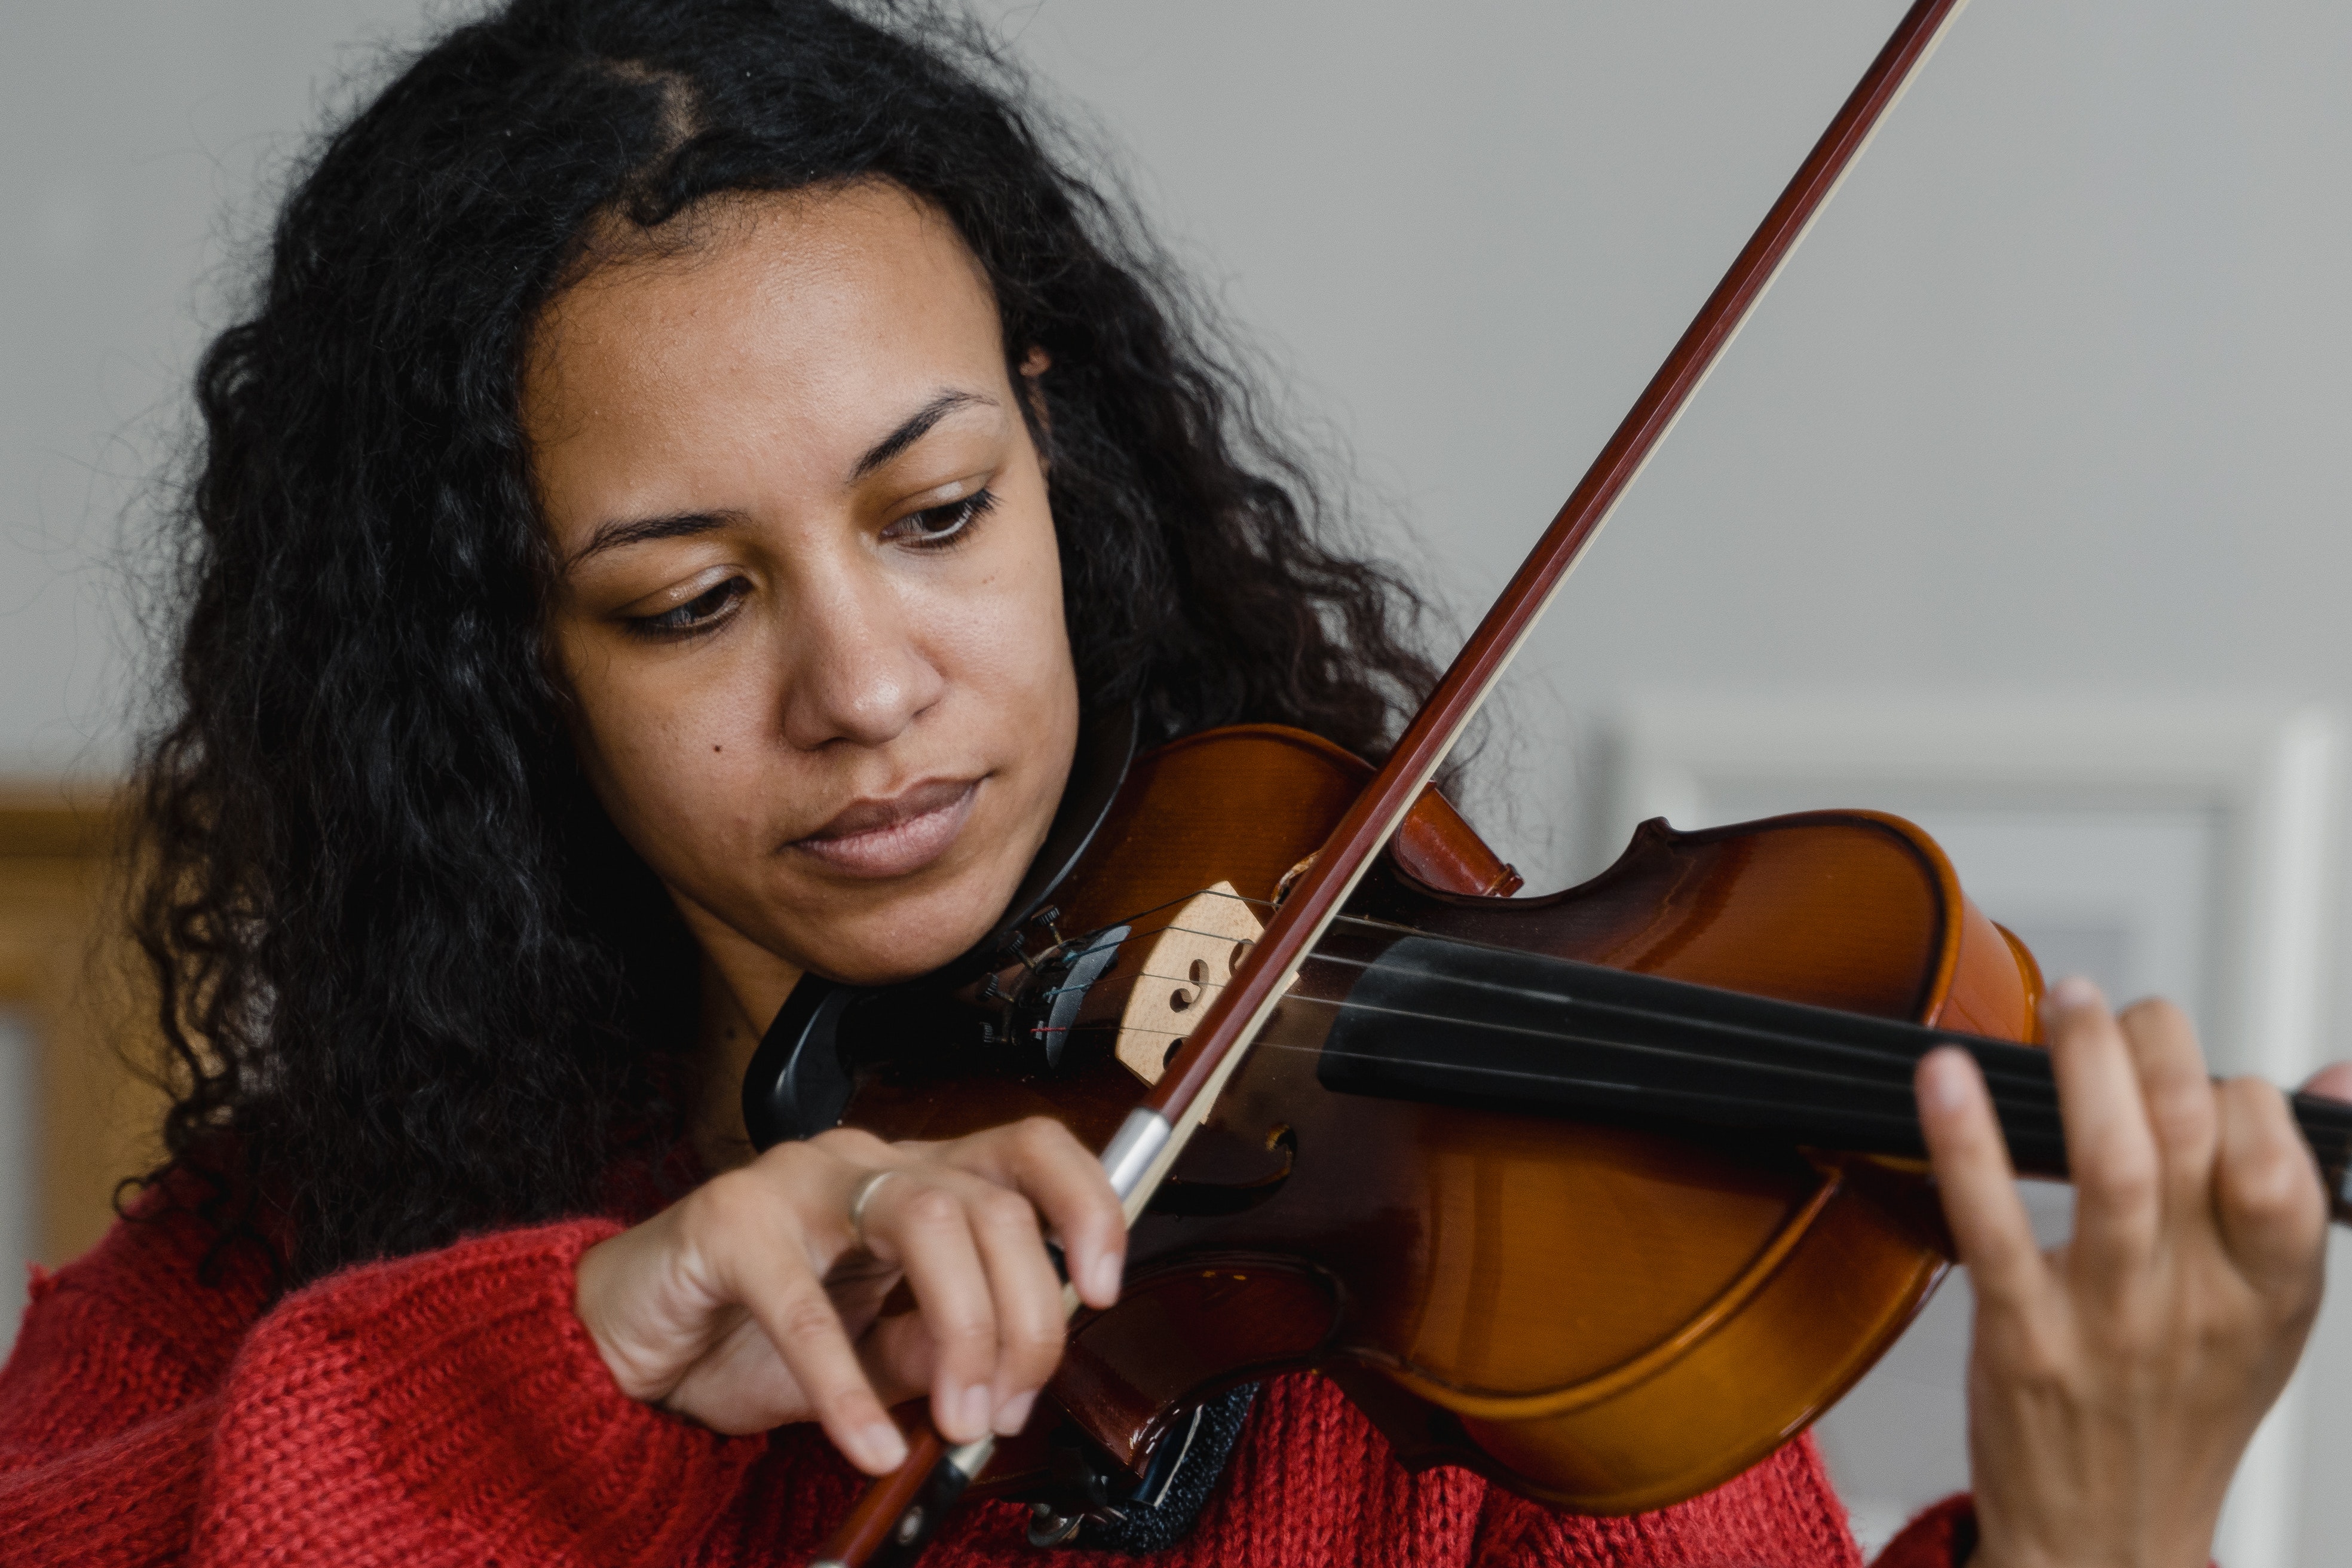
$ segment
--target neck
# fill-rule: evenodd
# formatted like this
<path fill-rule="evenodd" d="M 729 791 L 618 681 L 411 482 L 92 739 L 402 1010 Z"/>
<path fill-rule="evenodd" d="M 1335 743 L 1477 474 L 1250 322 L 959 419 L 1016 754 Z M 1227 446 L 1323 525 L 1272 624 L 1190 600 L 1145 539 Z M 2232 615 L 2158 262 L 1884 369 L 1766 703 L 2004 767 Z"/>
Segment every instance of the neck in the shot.
<path fill-rule="evenodd" d="M 740 1084 L 764 1030 L 764 1019 L 757 1023 L 719 964 L 706 955 L 701 967 L 700 1014 L 689 1136 L 705 1172 L 713 1174 L 748 1163 L 756 1153 L 743 1121 Z"/>
<path fill-rule="evenodd" d="M 673 894 L 677 909 L 701 952 L 698 1037 L 689 1135 L 705 1170 L 712 1174 L 747 1163 L 755 1154 L 743 1122 L 740 1094 L 744 1073 L 768 1026 L 782 1008 L 803 973 L 795 965 L 761 946 L 692 900 Z"/>

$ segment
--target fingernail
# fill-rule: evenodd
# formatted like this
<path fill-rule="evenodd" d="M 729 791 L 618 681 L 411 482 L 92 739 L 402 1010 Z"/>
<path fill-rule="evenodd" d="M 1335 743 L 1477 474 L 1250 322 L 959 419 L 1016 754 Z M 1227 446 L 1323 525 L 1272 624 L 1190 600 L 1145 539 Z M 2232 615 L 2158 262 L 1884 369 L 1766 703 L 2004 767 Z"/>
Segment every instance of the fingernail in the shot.
<path fill-rule="evenodd" d="M 2050 997 L 2057 1006 L 2069 1009 L 2095 1005 L 2103 1000 L 2097 986 L 2088 979 L 2078 975 L 2070 975 L 2059 979 L 2050 989 Z"/>
<path fill-rule="evenodd" d="M 1035 1402 L 1035 1391 L 1017 1394 L 998 1410 L 993 1426 L 994 1430 L 999 1436 L 1009 1436 L 1018 1435 L 1026 1425 Z"/>
<path fill-rule="evenodd" d="M 903 1436 L 895 1425 L 886 1419 L 867 1425 L 859 1430 L 858 1446 L 862 1451 L 865 1468 L 871 1473 L 881 1474 L 895 1470 L 904 1463 L 908 1456 L 908 1448 Z"/>
<path fill-rule="evenodd" d="M 1098 1300 L 1107 1302 L 1115 1298 L 1119 1289 L 1124 1258 L 1118 1253 L 1108 1253 L 1098 1258 L 1092 1269 L 1094 1294 Z"/>
<path fill-rule="evenodd" d="M 1937 1110 L 1949 1110 L 1960 1104 L 1964 1096 L 1962 1077 L 1958 1061 L 1943 1059 L 1948 1054 L 1958 1055 L 1956 1047 L 1941 1047 L 1929 1056 L 1926 1071 L 1921 1074 L 1918 1087 L 1922 1099 Z"/>
<path fill-rule="evenodd" d="M 993 1402 L 989 1389 L 984 1385 L 976 1384 L 966 1387 L 956 1398 L 957 1431 L 964 1435 L 961 1440 L 971 1441 L 987 1433 L 991 1426 L 991 1414 Z"/>

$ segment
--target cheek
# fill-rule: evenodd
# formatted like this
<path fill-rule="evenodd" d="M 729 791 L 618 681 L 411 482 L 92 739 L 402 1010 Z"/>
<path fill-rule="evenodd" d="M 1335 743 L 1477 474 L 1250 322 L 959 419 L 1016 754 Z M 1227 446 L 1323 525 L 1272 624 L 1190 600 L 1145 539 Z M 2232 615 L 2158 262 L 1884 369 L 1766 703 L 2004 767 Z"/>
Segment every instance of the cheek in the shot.
<path fill-rule="evenodd" d="M 1055 708 L 1066 700 L 1075 711 L 1076 678 L 1066 635 L 1058 557 L 1051 522 L 1040 505 L 1015 536 L 990 553 L 984 571 L 952 592 L 942 592 L 915 613 L 929 626 L 943 674 L 992 703 L 1008 708 L 1002 721 L 1042 738 L 1037 726 L 1051 726 Z"/>
<path fill-rule="evenodd" d="M 572 728 L 575 748 L 598 797 L 625 837 L 660 872 L 709 853 L 702 840 L 717 836 L 731 842 L 751 834 L 756 825 L 740 806 L 757 800 L 762 718 L 769 704 L 750 664 L 695 669 L 690 660 L 637 662 L 591 658 L 579 667 L 567 662 L 577 708 Z M 693 824 L 695 843 L 685 841 L 686 826 Z"/>

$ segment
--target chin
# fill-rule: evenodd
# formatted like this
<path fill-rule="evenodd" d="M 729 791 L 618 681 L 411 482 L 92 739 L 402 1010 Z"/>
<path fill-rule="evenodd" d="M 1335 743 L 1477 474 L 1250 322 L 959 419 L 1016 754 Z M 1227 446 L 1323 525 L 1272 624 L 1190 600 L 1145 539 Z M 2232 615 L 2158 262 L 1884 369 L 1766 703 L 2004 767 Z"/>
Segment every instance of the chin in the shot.
<path fill-rule="evenodd" d="M 809 970 L 850 984 L 880 985 L 918 978 L 957 958 L 987 935 L 1018 880 L 1019 868 L 998 887 L 977 892 L 961 888 L 912 897 L 835 922 L 799 946 Z"/>

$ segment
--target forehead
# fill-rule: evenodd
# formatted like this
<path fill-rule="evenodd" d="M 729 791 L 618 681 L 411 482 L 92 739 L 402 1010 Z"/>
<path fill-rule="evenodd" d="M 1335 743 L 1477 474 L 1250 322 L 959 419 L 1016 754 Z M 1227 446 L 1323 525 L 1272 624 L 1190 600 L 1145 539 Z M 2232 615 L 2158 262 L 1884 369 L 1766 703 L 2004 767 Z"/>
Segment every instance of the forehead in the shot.
<path fill-rule="evenodd" d="M 534 331 L 522 384 L 523 421 L 538 457 L 574 464 L 590 449 L 625 466 L 690 442 L 704 461 L 746 441 L 770 446 L 787 429 L 796 461 L 828 468 L 873 439 L 872 420 L 953 386 L 990 392 L 1007 379 L 994 301 L 982 268 L 947 217 L 893 184 L 873 181 L 820 190 L 731 197 L 704 204 L 651 237 L 608 237 L 584 275 L 550 303 Z"/>

